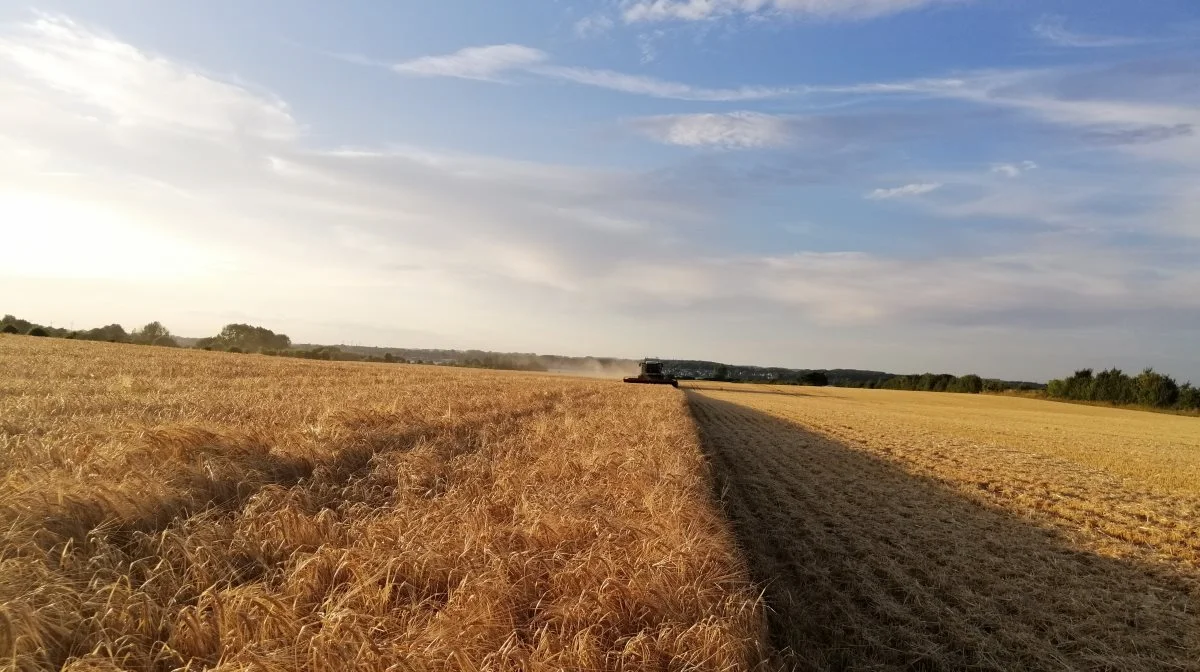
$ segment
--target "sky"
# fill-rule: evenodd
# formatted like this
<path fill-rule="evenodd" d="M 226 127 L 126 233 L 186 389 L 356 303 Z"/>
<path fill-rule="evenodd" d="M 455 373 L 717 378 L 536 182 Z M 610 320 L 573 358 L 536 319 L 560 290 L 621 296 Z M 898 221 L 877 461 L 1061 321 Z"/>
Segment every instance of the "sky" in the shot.
<path fill-rule="evenodd" d="M 1200 383 L 1200 6 L 1193 0 L 553 0 L 394 2 L 82 0 L 38 3 L 0 2 L 0 312 L 73 328 L 161 321 L 179 335 L 206 336 L 232 321 L 263 325 L 303 342 L 708 359 L 740 364 L 950 372 L 1042 381 L 1084 367 L 1154 368 Z"/>

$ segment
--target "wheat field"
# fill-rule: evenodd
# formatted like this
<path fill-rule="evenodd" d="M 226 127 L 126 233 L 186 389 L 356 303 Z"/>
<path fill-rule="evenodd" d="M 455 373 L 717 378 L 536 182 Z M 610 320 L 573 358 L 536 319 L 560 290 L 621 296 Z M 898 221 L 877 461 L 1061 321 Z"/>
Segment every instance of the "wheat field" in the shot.
<path fill-rule="evenodd" d="M 688 394 L 717 477 L 718 494 L 756 577 L 765 587 L 772 641 L 794 669 L 1049 670 L 1200 670 L 1200 419 L 1005 397 L 867 390 L 690 383 Z"/>
<path fill-rule="evenodd" d="M 884 391 L 689 383 L 686 390 L 556 376 L 403 365 L 340 363 L 6 336 L 0 341 L 0 670 L 767 670 L 1200 670 L 1200 419 L 1016 398 Z"/>
<path fill-rule="evenodd" d="M 676 390 L 592 380 L 404 365 L 348 364 L 7 336 L 0 341 L 0 666 L 14 670 L 745 670 L 761 665 L 766 655 L 763 608 L 724 519 L 710 499 L 711 483 L 683 395 Z"/>

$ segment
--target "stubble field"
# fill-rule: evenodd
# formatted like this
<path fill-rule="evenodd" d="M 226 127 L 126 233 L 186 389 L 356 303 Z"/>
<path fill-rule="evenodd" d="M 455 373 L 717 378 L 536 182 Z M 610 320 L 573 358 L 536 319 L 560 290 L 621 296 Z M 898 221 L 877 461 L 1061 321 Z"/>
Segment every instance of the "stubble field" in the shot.
<path fill-rule="evenodd" d="M 674 390 L 554 377 L 397 365 L 345 364 L 8 336 L 0 337 L 0 670 L 329 670 L 748 669 L 763 661 L 764 617 L 727 525 L 710 499 L 711 484 L 684 398 Z"/>
<path fill-rule="evenodd" d="M 757 579 L 765 586 L 772 640 L 796 669 L 1197 670 L 1200 664 L 1200 422 L 1193 418 L 990 396 L 692 383 L 688 394 L 717 477 L 719 496 Z"/>

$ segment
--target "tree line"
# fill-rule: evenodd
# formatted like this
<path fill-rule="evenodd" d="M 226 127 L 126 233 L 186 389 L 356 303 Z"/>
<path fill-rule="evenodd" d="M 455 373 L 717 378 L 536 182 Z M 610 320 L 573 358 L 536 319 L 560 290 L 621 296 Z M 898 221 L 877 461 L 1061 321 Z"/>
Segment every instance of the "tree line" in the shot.
<path fill-rule="evenodd" d="M 1091 369 L 1079 369 L 1070 377 L 1052 380 L 1046 385 L 983 378 L 974 374 L 960 376 L 941 374 L 898 375 L 852 370 L 796 370 L 754 367 L 733 367 L 719 363 L 668 361 L 668 368 L 681 378 L 700 378 L 710 380 L 791 385 L 826 386 L 977 394 L 1011 391 L 1032 391 L 1057 400 L 1105 403 L 1194 412 L 1200 410 L 1200 390 L 1189 382 L 1182 385 L 1169 376 L 1148 368 L 1132 377 L 1115 368 L 1096 373 Z M 370 348 L 366 351 L 383 355 L 348 351 L 335 346 L 294 347 L 289 336 L 261 327 L 238 322 L 225 325 L 217 335 L 193 342 L 196 349 L 333 361 L 352 361 L 386 363 L 406 363 L 410 360 L 382 349 Z M 7 314 L 0 318 L 0 333 L 180 348 L 180 341 L 160 321 L 153 321 L 128 333 L 119 323 L 86 330 L 75 330 L 38 324 Z M 539 371 L 548 371 L 547 356 L 529 354 L 445 351 L 460 355 L 453 360 L 439 360 L 435 363 L 475 368 Z M 694 366 L 711 366 L 708 376 L 678 375 Z M 595 360 L 603 364 L 619 363 L 623 360 Z"/>
<path fill-rule="evenodd" d="M 1049 398 L 1074 401 L 1101 402 L 1117 405 L 1135 405 L 1163 409 L 1190 411 L 1200 411 L 1200 389 L 1193 386 L 1190 382 L 1180 385 L 1171 377 L 1148 368 L 1134 376 L 1127 375 L 1116 367 L 1096 373 L 1091 369 L 1076 370 L 1071 377 L 1052 380 L 1048 383 L 1046 393 Z"/>
<path fill-rule="evenodd" d="M 671 361 L 668 366 L 675 371 L 689 372 L 700 367 L 709 368 L 706 374 L 679 376 L 687 379 L 781 385 L 801 385 L 977 394 L 988 393 L 1021 392 L 1056 400 L 1106 403 L 1190 412 L 1200 411 L 1200 389 L 1189 383 L 1180 384 L 1169 376 L 1148 368 L 1137 375 L 1130 376 L 1115 368 L 1095 373 L 1090 369 L 1078 370 L 1069 378 L 1052 380 L 1046 385 L 1036 383 L 985 378 L 974 374 L 960 375 L 932 373 L 901 375 L 855 370 L 839 370 L 823 371 L 734 366 L 711 362 Z"/>
<path fill-rule="evenodd" d="M 725 364 L 716 364 L 710 376 L 677 376 L 682 380 L 694 379 L 721 382 L 755 383 L 762 384 L 812 386 L 822 387 L 831 385 L 830 379 L 823 370 L 774 370 L 762 377 L 745 377 L 739 376 L 736 370 Z"/>
<path fill-rule="evenodd" d="M 962 375 L 925 373 L 912 375 L 898 375 L 867 381 L 860 385 L 852 386 L 876 389 L 883 389 L 977 394 L 982 393 L 998 393 L 1008 391 L 1036 391 L 1045 387 L 1033 382 L 1020 382 L 986 378 L 973 374 Z"/>
<path fill-rule="evenodd" d="M 0 333 L 11 334 L 23 334 L 38 337 L 53 337 L 69 339 L 152 345 L 167 347 L 179 347 L 178 343 L 167 328 L 157 321 L 153 321 L 138 329 L 128 332 L 119 323 L 86 330 L 74 330 L 37 324 L 6 314 L 0 320 Z"/>
<path fill-rule="evenodd" d="M 217 335 L 196 340 L 191 347 L 203 350 L 236 353 L 248 353 L 326 361 L 344 361 L 386 363 L 407 363 L 421 360 L 410 360 L 389 352 L 381 354 L 365 354 L 350 351 L 334 346 L 315 345 L 295 348 L 290 337 L 263 327 L 241 323 L 232 323 L 224 326 Z M 161 322 L 155 321 L 128 333 L 119 323 L 87 330 L 73 330 L 37 324 L 6 314 L 0 320 L 0 333 L 157 346 L 180 347 L 179 341 Z M 538 360 L 538 356 L 470 351 L 467 355 L 454 360 L 437 362 L 454 366 L 531 371 L 547 371 L 547 367 Z"/>
<path fill-rule="evenodd" d="M 913 375 L 897 375 L 876 372 L 873 376 L 856 375 L 852 376 L 837 375 L 834 371 L 765 369 L 766 374 L 752 377 L 736 375 L 735 369 L 723 364 L 716 364 L 711 375 L 698 377 L 692 376 L 687 378 L 715 381 L 782 385 L 827 386 L 872 389 L 966 393 L 996 393 L 1011 390 L 1034 391 L 1046 387 L 1036 383 L 1007 381 L 996 379 L 986 379 L 974 374 L 961 376 L 928 373 Z"/>

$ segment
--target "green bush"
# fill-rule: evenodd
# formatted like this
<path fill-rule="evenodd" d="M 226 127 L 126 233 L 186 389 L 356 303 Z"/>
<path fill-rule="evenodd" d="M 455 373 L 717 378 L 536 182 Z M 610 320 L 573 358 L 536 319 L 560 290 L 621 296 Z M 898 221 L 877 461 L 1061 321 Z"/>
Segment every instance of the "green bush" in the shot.
<path fill-rule="evenodd" d="M 1189 384 L 1180 387 L 1173 378 L 1148 368 L 1133 378 L 1118 369 L 1112 368 L 1094 375 L 1091 369 L 1077 370 L 1071 378 L 1051 380 L 1047 387 L 1047 395 L 1052 398 L 1080 401 L 1106 402 L 1118 405 L 1139 405 L 1156 408 L 1179 408 L 1188 409 L 1200 407 L 1197 398 L 1200 393 Z"/>
<path fill-rule="evenodd" d="M 1183 410 L 1200 410 L 1200 388 L 1193 387 L 1189 382 L 1180 387 L 1179 392 L 1178 399 L 1176 403 L 1177 407 Z"/>
<path fill-rule="evenodd" d="M 1 330 L 0 328 L 0 333 L 9 334 L 18 334 L 21 332 L 12 324 L 5 324 Z"/>
<path fill-rule="evenodd" d="M 973 374 L 960 377 L 952 383 L 950 391 L 963 393 L 978 394 L 982 392 L 984 388 L 984 382 L 980 376 Z"/>
<path fill-rule="evenodd" d="M 28 331 L 26 335 L 37 337 L 47 337 L 50 335 L 45 328 L 39 326 L 35 326 Z"/>
<path fill-rule="evenodd" d="M 1155 372 L 1147 367 L 1135 380 L 1137 402 L 1144 405 L 1162 408 L 1172 407 L 1176 402 L 1179 394 L 1178 386 L 1174 380 L 1167 376 Z"/>

